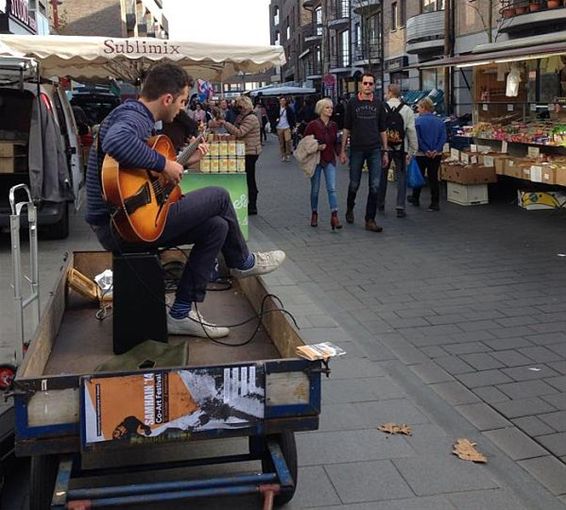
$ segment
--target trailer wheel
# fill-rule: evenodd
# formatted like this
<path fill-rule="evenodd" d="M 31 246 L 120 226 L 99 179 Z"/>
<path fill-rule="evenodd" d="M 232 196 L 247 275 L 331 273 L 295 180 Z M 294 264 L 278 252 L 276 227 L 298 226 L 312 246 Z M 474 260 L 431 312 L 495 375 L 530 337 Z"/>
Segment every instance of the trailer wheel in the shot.
<path fill-rule="evenodd" d="M 49 510 L 51 506 L 59 462 L 58 455 L 44 455 L 42 456 L 35 456 L 31 458 L 30 471 L 30 502 L 29 506 L 30 510 Z"/>
<path fill-rule="evenodd" d="M 298 472 L 297 451 L 294 432 L 286 432 L 267 437 L 264 439 L 274 439 L 278 442 L 294 483 L 294 487 L 283 489 L 274 499 L 275 506 L 281 506 L 287 504 L 293 497 L 296 490 L 298 478 Z M 275 468 L 268 450 L 265 445 L 264 453 L 261 460 L 263 472 L 274 472 Z"/>
<path fill-rule="evenodd" d="M 9 389 L 11 386 L 16 373 L 16 367 L 12 365 L 6 364 L 2 364 L 0 367 L 0 391 Z"/>

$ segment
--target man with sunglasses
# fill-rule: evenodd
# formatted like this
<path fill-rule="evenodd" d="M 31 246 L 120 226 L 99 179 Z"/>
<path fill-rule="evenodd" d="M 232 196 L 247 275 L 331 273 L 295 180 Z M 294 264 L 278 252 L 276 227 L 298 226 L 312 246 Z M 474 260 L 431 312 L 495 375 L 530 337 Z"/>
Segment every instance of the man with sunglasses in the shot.
<path fill-rule="evenodd" d="M 369 175 L 368 185 L 369 189 L 365 217 L 365 229 L 372 232 L 380 232 L 384 229 L 376 224 L 377 200 L 381 169 L 388 166 L 388 149 L 385 120 L 385 111 L 381 101 L 374 96 L 375 78 L 372 73 L 364 73 L 360 80 L 360 92 L 348 102 L 345 115 L 340 160 L 343 165 L 347 163 L 346 147 L 349 138 L 350 140 L 350 178 L 347 202 L 346 221 L 350 224 L 354 223 L 354 210 L 356 195 L 360 185 L 363 163 L 367 164 Z"/>

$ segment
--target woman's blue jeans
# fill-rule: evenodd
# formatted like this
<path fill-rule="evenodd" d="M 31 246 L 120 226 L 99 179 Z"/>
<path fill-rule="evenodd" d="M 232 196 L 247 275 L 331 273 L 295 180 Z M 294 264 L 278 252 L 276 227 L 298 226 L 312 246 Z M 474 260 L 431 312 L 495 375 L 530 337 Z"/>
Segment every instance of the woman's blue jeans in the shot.
<path fill-rule="evenodd" d="M 318 210 L 318 203 L 321 175 L 323 173 L 324 173 L 329 203 L 331 211 L 337 211 L 336 180 L 336 165 L 329 163 L 324 166 L 318 164 L 313 175 L 311 178 L 311 208 L 314 212 Z"/>

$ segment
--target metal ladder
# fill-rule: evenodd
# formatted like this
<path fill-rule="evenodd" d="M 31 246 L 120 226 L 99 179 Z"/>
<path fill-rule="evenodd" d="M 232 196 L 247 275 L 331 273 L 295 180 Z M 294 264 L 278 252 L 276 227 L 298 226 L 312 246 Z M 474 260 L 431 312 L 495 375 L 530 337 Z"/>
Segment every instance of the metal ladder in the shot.
<path fill-rule="evenodd" d="M 9 190 L 9 200 L 11 208 L 10 222 L 12 265 L 12 284 L 16 316 L 17 335 L 13 361 L 17 367 L 23 360 L 25 340 L 24 321 L 24 311 L 28 306 L 32 306 L 32 331 L 35 331 L 39 323 L 40 315 L 39 284 L 38 251 L 37 212 L 36 207 L 32 200 L 30 190 L 26 184 L 18 184 Z M 21 214 L 24 207 L 27 207 L 29 238 L 30 277 L 22 273 L 22 255 L 20 241 Z M 22 296 L 22 279 L 26 279 L 30 286 L 30 294 L 26 297 Z M 21 189 L 27 194 L 27 201 L 16 202 L 16 193 Z"/>

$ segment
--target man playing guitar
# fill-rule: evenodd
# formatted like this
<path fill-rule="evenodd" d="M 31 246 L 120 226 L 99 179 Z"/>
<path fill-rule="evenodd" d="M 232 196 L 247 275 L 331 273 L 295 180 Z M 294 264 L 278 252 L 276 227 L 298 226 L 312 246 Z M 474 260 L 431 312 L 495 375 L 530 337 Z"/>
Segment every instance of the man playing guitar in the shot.
<path fill-rule="evenodd" d="M 265 274 L 278 268 L 286 257 L 284 251 L 258 252 L 251 254 L 241 232 L 234 209 L 227 191 L 218 187 L 208 187 L 186 194 L 170 205 L 163 231 L 155 242 L 134 244 L 121 240 L 113 225 L 113 212 L 104 198 L 101 181 L 101 170 L 105 155 L 110 155 L 123 169 L 139 169 L 161 173 L 171 184 L 179 184 L 183 174 L 183 166 L 174 160 L 166 158 L 148 145 L 147 140 L 153 133 L 156 121 L 171 122 L 186 103 L 192 80 L 182 68 L 172 63 L 160 63 L 151 68 L 147 74 L 138 100 L 129 100 L 112 111 L 100 126 L 97 143 L 93 144 L 88 160 L 86 184 L 87 194 L 87 206 L 86 221 L 90 224 L 104 248 L 117 252 L 138 251 L 152 247 L 194 244 L 177 289 L 174 303 L 166 317 L 169 334 L 218 338 L 229 335 L 229 329 L 206 322 L 191 304 L 204 301 L 209 277 L 213 269 L 217 255 L 221 251 L 233 277 L 244 277 Z M 188 165 L 194 164 L 207 152 L 208 146 L 204 142 L 188 161 Z"/>

